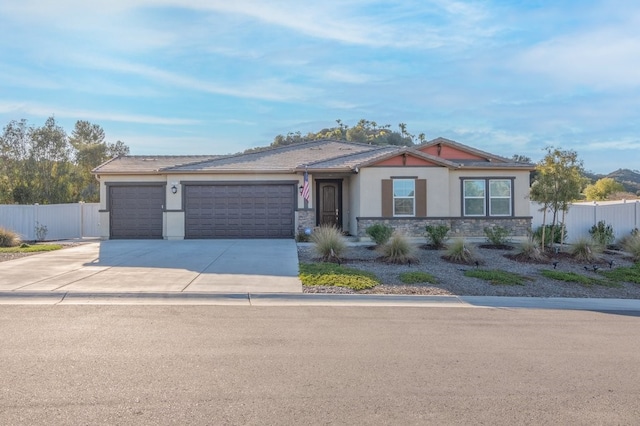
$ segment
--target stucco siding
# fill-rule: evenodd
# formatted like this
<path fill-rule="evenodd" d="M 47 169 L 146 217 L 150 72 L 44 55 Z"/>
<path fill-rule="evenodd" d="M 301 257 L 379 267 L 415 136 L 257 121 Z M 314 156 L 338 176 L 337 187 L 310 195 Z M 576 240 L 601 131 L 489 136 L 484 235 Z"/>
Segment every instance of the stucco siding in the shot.
<path fill-rule="evenodd" d="M 382 204 L 381 183 L 383 179 L 389 179 L 393 177 L 414 177 L 418 179 L 426 179 L 427 185 L 427 216 L 435 217 L 440 216 L 449 216 L 450 202 L 449 204 L 450 182 L 448 175 L 448 169 L 443 167 L 373 167 L 360 169 L 359 178 L 360 184 L 359 205 L 358 217 L 382 217 Z"/>

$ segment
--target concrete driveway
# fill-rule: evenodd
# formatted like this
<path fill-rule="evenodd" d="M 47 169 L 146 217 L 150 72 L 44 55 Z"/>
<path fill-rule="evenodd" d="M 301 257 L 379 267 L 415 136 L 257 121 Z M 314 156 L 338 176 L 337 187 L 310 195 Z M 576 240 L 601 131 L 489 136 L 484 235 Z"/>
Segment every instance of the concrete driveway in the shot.
<path fill-rule="evenodd" d="M 298 259 L 296 245 L 293 240 L 185 240 L 177 241 L 155 240 L 111 240 L 85 244 L 53 252 L 45 253 L 0 263 L 0 291 L 59 292 L 187 292 L 258 293 L 302 292 L 302 287 L 298 275 Z"/>

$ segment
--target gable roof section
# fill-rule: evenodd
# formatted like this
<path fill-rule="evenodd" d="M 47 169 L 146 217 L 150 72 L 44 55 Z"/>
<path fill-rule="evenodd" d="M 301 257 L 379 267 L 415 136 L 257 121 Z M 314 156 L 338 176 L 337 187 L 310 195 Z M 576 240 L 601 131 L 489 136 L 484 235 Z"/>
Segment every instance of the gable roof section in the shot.
<path fill-rule="evenodd" d="M 379 157 L 370 160 L 370 161 L 359 164 L 359 167 L 386 166 L 436 166 L 454 168 L 458 165 L 442 158 L 439 158 L 416 150 L 412 147 L 401 147 L 395 151 Z"/>
<path fill-rule="evenodd" d="M 164 171 L 169 172 L 201 172 L 205 173 L 226 172 L 292 172 L 309 164 L 339 159 L 355 154 L 374 151 L 380 147 L 332 140 L 319 140 L 306 142 L 249 153 L 227 156 L 207 161 L 170 168 Z"/>
<path fill-rule="evenodd" d="M 535 165 L 528 163 L 521 163 L 493 154 L 441 137 L 416 147 L 418 151 L 448 160 L 453 163 L 459 168 L 472 168 L 491 169 L 514 168 L 531 170 L 535 169 Z"/>

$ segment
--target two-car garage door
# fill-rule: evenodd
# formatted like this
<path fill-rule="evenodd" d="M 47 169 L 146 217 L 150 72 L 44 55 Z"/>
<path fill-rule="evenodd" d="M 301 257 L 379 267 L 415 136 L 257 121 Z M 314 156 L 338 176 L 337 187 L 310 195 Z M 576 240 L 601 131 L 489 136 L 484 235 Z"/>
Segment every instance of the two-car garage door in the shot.
<path fill-rule="evenodd" d="M 239 183 L 237 184 L 222 184 L 208 185 L 192 184 L 184 186 L 185 238 L 294 238 L 294 217 L 295 185 L 278 183 L 266 184 L 253 184 Z"/>

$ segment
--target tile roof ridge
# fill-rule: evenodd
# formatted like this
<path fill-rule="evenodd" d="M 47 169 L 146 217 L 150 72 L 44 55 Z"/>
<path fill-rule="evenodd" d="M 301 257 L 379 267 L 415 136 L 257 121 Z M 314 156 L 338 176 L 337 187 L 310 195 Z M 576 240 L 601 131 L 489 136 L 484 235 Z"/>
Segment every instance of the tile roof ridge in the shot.
<path fill-rule="evenodd" d="M 438 137 L 430 141 L 428 141 L 423 144 L 419 145 L 419 147 L 427 147 L 436 145 L 440 143 L 444 143 L 461 149 L 477 155 L 484 156 L 488 159 L 493 159 L 509 163 L 513 163 L 513 161 L 505 157 L 500 156 L 486 151 L 481 150 L 459 142 L 446 138 L 442 137 Z"/>

